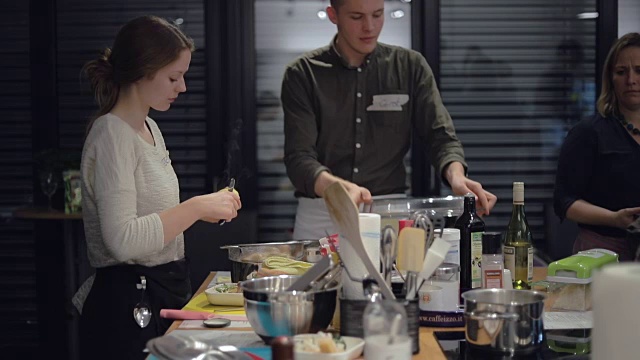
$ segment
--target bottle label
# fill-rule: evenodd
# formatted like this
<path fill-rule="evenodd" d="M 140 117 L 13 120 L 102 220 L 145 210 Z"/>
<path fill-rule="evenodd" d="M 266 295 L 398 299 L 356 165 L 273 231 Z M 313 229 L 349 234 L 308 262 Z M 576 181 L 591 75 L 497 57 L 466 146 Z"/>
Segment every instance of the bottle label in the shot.
<path fill-rule="evenodd" d="M 489 289 L 490 288 L 503 288 L 503 269 L 497 269 L 495 270 L 484 270 L 484 281 L 483 288 Z"/>
<path fill-rule="evenodd" d="M 503 246 L 503 248 L 504 264 L 505 268 L 509 269 L 512 275 L 512 279 L 514 279 L 516 273 L 515 272 L 515 247 L 507 246 Z"/>
<path fill-rule="evenodd" d="M 534 249 L 532 246 L 528 248 L 528 257 L 527 261 L 528 267 L 527 265 L 528 271 L 528 277 L 527 275 L 528 282 L 532 282 L 533 280 L 533 269 Z"/>
<path fill-rule="evenodd" d="M 482 232 L 474 232 L 470 234 L 471 240 L 471 272 L 472 288 L 478 288 L 482 286 L 482 279 L 481 281 L 482 274 L 481 269 L 482 247 Z"/>

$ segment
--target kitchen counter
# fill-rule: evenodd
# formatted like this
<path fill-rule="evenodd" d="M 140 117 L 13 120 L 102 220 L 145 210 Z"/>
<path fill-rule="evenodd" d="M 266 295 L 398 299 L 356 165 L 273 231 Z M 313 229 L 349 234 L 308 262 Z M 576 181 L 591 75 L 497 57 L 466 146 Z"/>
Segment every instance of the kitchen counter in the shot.
<path fill-rule="evenodd" d="M 432 327 L 420 327 L 420 332 L 419 336 L 420 342 L 420 352 L 412 357 L 413 360 L 445 360 L 447 359 L 437 341 L 434 335 L 434 331 L 464 331 L 464 327 L 454 328 L 444 328 L 440 327 L 436 328 Z M 194 295 L 195 296 L 203 292 L 211 282 L 215 276 L 215 272 L 211 272 L 199 288 Z M 538 267 L 540 268 L 534 268 L 534 281 L 540 280 L 546 277 L 546 268 Z M 174 331 L 182 331 L 178 329 L 183 320 L 176 320 L 167 331 L 167 333 Z M 224 330 L 239 330 L 246 331 L 248 328 L 224 328 Z M 204 329 L 201 331 L 218 331 L 215 329 Z"/>

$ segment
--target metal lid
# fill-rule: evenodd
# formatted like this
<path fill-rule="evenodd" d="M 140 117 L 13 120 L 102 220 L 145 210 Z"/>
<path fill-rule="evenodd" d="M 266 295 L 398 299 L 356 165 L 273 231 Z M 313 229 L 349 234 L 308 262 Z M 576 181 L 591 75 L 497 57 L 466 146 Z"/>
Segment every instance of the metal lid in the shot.
<path fill-rule="evenodd" d="M 502 233 L 498 232 L 484 232 L 482 235 L 482 254 L 500 254 L 501 250 L 502 240 Z"/>
<path fill-rule="evenodd" d="M 433 276 L 437 277 L 445 275 L 453 275 L 458 273 L 459 271 L 459 266 L 458 264 L 450 263 L 442 263 L 435 271 Z"/>
<path fill-rule="evenodd" d="M 460 230 L 456 228 L 445 228 L 441 231 L 436 230 L 436 234 L 444 240 L 449 241 L 455 241 L 455 240 L 459 241 L 460 239 Z"/>

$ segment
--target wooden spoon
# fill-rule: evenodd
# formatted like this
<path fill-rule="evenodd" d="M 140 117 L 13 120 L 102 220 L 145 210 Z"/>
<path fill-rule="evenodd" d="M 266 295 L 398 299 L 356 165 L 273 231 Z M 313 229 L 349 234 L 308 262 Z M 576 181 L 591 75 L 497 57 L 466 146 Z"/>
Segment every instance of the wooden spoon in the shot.
<path fill-rule="evenodd" d="M 362 281 L 367 275 L 375 279 L 383 295 L 387 299 L 396 299 L 390 287 L 386 283 L 376 267 L 368 256 L 361 237 L 359 227 L 359 213 L 355 203 L 352 201 L 343 185 L 339 182 L 335 182 L 326 188 L 323 197 L 327 206 L 331 219 L 336 226 L 343 237 L 354 250 L 364 265 L 369 274 L 365 273 L 353 266 L 355 264 L 347 259 L 342 258 L 343 263 L 350 277 L 358 277 L 354 280 Z"/>

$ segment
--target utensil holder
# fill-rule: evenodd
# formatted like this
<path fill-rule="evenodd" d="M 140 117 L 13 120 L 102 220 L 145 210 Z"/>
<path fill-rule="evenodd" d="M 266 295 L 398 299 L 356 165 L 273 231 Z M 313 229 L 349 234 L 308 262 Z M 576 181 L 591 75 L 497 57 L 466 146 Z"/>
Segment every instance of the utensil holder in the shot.
<path fill-rule="evenodd" d="M 340 334 L 343 336 L 352 336 L 362 338 L 364 337 L 363 320 L 364 311 L 369 302 L 368 300 L 350 300 L 339 298 L 340 316 Z M 408 334 L 412 341 L 412 353 L 416 355 L 419 351 L 419 304 L 418 299 L 409 300 L 397 298 L 396 300 L 402 303 L 407 313 Z"/>

